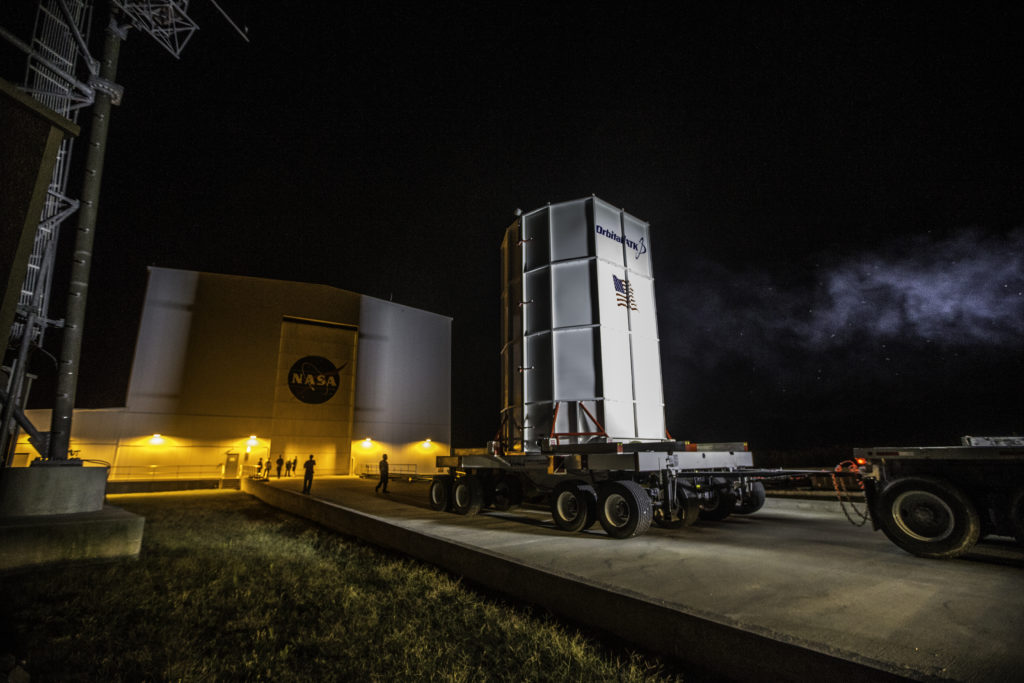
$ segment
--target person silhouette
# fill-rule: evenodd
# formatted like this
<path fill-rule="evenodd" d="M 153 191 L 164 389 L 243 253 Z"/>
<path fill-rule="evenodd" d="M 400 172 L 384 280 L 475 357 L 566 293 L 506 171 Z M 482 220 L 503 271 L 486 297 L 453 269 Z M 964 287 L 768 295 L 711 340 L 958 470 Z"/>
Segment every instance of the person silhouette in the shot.
<path fill-rule="evenodd" d="M 283 456 L 279 455 L 276 461 L 277 477 L 279 479 L 281 478 L 281 474 L 283 465 L 284 465 L 284 461 Z"/>
<path fill-rule="evenodd" d="M 379 464 L 379 472 L 380 478 L 379 482 L 375 488 L 375 492 L 380 490 L 383 485 L 383 493 L 388 495 L 388 483 L 389 467 L 387 458 L 388 457 L 386 453 L 382 455 L 382 459 Z"/>
<path fill-rule="evenodd" d="M 303 465 L 305 470 L 302 494 L 309 494 L 311 491 L 315 465 L 316 465 L 313 454 L 310 454 L 308 460 Z"/>

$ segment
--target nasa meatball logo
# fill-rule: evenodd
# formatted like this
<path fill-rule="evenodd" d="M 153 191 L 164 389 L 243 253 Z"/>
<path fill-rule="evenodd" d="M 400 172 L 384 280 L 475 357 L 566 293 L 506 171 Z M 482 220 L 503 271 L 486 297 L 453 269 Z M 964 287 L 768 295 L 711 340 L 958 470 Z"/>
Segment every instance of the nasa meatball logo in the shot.
<path fill-rule="evenodd" d="M 317 356 L 306 356 L 295 362 L 289 371 L 288 384 L 293 395 L 301 402 L 311 404 L 321 404 L 331 399 L 337 391 L 339 384 L 339 372 L 345 367 L 346 363 L 336 368 L 330 360 Z"/>

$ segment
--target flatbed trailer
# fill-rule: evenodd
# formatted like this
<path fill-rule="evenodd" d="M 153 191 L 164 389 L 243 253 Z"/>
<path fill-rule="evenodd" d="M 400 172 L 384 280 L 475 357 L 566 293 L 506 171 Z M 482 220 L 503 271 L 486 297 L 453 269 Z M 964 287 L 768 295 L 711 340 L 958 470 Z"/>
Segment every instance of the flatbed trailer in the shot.
<path fill-rule="evenodd" d="M 859 467 L 874 528 L 882 530 L 896 545 L 917 556 L 942 559 L 958 557 L 970 551 L 980 538 L 990 535 L 1012 536 L 1024 546 L 1024 437 L 963 437 L 961 446 L 943 447 L 878 447 L 854 449 L 854 458 Z"/>
<path fill-rule="evenodd" d="M 598 522 L 608 535 L 619 540 L 644 534 L 652 524 L 665 528 L 682 528 L 699 520 L 719 521 L 733 514 L 752 514 L 764 506 L 765 491 L 761 478 L 791 476 L 802 472 L 752 468 L 752 456 L 745 443 L 698 444 L 669 440 L 643 443 L 606 442 L 569 445 L 551 444 L 534 453 L 504 453 L 497 441 L 482 449 L 455 449 L 451 455 L 437 457 L 437 467 L 447 469 L 447 474 L 436 476 L 431 483 L 429 497 L 431 508 L 470 516 L 486 508 L 505 511 L 527 503 L 549 506 L 555 526 L 567 532 L 585 531 Z"/>

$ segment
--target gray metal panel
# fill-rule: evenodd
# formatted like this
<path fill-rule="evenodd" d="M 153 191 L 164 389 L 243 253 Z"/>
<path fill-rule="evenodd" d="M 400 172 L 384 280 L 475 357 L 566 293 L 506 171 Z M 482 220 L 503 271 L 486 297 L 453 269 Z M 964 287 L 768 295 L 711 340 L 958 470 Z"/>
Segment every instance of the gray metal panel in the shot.
<path fill-rule="evenodd" d="M 595 295 L 595 263 L 587 259 L 559 263 L 551 265 L 551 290 L 553 295 L 552 308 L 552 325 L 554 329 L 597 323 L 597 303 Z"/>
<path fill-rule="evenodd" d="M 632 378 L 629 365 L 620 361 L 624 358 L 628 358 L 631 352 L 630 347 L 630 337 L 627 331 L 602 326 L 600 331 L 602 355 L 605 360 L 602 364 L 602 394 L 605 399 L 628 402 L 633 400 Z"/>
<path fill-rule="evenodd" d="M 621 220 L 619 210 L 606 203 L 595 199 L 593 212 L 594 218 L 594 229 L 595 253 L 602 260 L 620 267 L 624 266 L 623 249 L 621 234 Z"/>
<path fill-rule="evenodd" d="M 647 277 L 653 277 L 653 271 L 650 256 L 650 247 L 649 228 L 648 224 L 624 213 L 622 223 L 624 240 L 625 264 L 632 272 Z"/>
<path fill-rule="evenodd" d="M 554 356 L 554 400 L 567 401 L 590 400 L 600 396 L 600 389 L 598 373 L 600 366 L 599 354 L 600 348 L 598 328 L 585 327 L 556 330 L 552 333 Z"/>
<path fill-rule="evenodd" d="M 630 283 L 636 302 L 636 311 L 630 310 L 633 381 L 637 419 L 637 437 L 649 439 L 665 438 L 666 429 L 664 414 L 660 348 L 657 330 L 653 280 L 633 275 Z"/>
<path fill-rule="evenodd" d="M 524 361 L 525 368 L 521 374 L 524 378 L 524 399 L 527 404 L 540 401 L 551 401 L 553 392 L 552 357 L 552 349 L 551 332 L 541 333 L 526 338 Z"/>
<path fill-rule="evenodd" d="M 551 206 L 551 262 L 576 258 L 584 258 L 592 254 L 592 241 L 588 218 L 588 206 L 589 200 L 577 200 Z"/>
<path fill-rule="evenodd" d="M 551 275 L 550 268 L 545 267 L 526 273 L 524 287 L 524 299 L 523 314 L 525 320 L 523 333 L 527 335 L 537 332 L 551 329 Z"/>
<path fill-rule="evenodd" d="M 551 423 L 555 404 L 549 402 L 526 404 L 524 411 L 525 415 L 525 425 L 523 431 L 523 440 L 535 444 L 537 439 L 547 438 L 551 431 Z"/>
<path fill-rule="evenodd" d="M 525 248 L 525 262 L 520 266 L 528 270 L 546 265 L 551 261 L 550 246 L 549 209 L 546 207 L 540 210 L 522 216 L 523 227 L 522 236 Z"/>
<path fill-rule="evenodd" d="M 630 401 L 617 401 L 605 399 L 602 403 L 603 407 L 603 422 L 606 432 L 615 439 L 631 439 L 636 437 L 634 402 Z"/>

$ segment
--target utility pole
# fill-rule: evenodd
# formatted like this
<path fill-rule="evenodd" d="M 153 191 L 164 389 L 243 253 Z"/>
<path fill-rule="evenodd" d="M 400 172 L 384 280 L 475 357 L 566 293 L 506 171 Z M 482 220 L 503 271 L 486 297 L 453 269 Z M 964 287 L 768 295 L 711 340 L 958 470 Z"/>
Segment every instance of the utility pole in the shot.
<path fill-rule="evenodd" d="M 120 102 L 121 89 L 115 82 L 121 41 L 125 35 L 112 16 L 106 32 L 99 76 L 90 80 L 96 93 L 92 111 L 92 118 L 81 197 L 61 352 L 59 360 L 56 394 L 51 423 L 51 432 L 47 459 L 51 461 L 68 461 L 72 417 L 75 400 L 85 318 L 89 280 L 108 130 L 112 104 Z"/>

